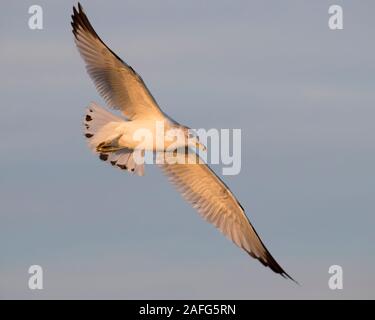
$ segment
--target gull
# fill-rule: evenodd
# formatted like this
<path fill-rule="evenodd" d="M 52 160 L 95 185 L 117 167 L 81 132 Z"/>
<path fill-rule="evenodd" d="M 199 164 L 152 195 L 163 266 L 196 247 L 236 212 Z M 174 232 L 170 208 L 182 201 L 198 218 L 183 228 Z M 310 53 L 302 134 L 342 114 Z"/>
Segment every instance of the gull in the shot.
<path fill-rule="evenodd" d="M 76 45 L 85 63 L 87 71 L 94 83 L 99 93 L 104 99 L 108 107 L 122 112 L 123 116 L 117 116 L 94 103 L 90 104 L 85 115 L 84 128 L 89 147 L 103 160 L 118 168 L 136 173 L 140 176 L 144 175 L 144 165 L 135 161 L 133 156 L 139 142 L 134 140 L 134 134 L 138 129 L 145 128 L 155 134 L 155 123 L 163 122 L 164 128 L 180 130 L 186 138 L 180 147 L 191 150 L 192 148 L 205 149 L 196 137 L 191 137 L 188 127 L 181 125 L 163 112 L 141 78 L 134 69 L 115 54 L 100 38 L 89 21 L 80 3 L 77 8 L 73 6 L 72 27 Z M 200 216 L 220 230 L 226 237 L 252 257 L 257 259 L 265 266 L 284 277 L 293 280 L 276 261 L 265 246 L 246 215 L 244 209 L 225 183 L 212 171 L 206 163 L 199 162 L 193 163 L 188 162 L 168 163 L 157 164 L 182 195 L 198 212 Z M 154 144 L 143 147 L 154 152 L 162 152 L 166 149 L 159 150 Z M 188 157 L 196 156 L 195 152 L 188 152 Z"/>

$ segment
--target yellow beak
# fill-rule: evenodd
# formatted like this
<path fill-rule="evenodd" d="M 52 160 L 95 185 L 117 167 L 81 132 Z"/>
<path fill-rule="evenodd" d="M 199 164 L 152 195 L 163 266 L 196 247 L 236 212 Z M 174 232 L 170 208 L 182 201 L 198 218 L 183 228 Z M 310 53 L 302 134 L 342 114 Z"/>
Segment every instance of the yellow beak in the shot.
<path fill-rule="evenodd" d="M 205 150 L 207 149 L 205 145 L 204 145 L 198 141 L 196 143 L 196 147 L 201 150 L 203 151 L 207 151 Z"/>

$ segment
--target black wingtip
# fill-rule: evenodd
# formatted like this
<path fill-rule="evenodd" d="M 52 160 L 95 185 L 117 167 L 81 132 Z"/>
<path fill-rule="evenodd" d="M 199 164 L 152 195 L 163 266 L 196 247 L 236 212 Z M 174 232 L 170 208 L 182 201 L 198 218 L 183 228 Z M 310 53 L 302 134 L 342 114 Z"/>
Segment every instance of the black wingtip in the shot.
<path fill-rule="evenodd" d="M 284 270 L 273 258 L 272 259 L 276 265 L 269 265 L 270 268 L 275 272 L 281 275 L 283 278 L 288 279 L 294 282 L 295 284 L 300 285 L 298 281 L 297 281 L 286 272 Z"/>
<path fill-rule="evenodd" d="M 73 5 L 73 13 L 71 16 L 72 21 L 71 24 L 73 33 L 76 40 L 82 35 L 86 33 L 98 40 L 121 62 L 127 66 L 137 77 L 141 77 L 128 65 L 116 54 L 104 43 L 94 29 L 84 11 L 82 5 L 78 2 L 77 8 Z"/>
<path fill-rule="evenodd" d="M 83 31 L 89 32 L 93 37 L 97 38 L 101 41 L 99 37 L 88 19 L 81 4 L 78 1 L 77 10 L 76 6 L 73 6 L 73 14 L 71 15 L 72 21 L 73 34 L 74 34 L 76 38 L 79 33 L 80 29 Z"/>
<path fill-rule="evenodd" d="M 79 2 L 76 9 L 76 6 L 73 6 L 73 14 L 71 15 L 72 23 L 71 23 L 73 30 L 74 35 L 76 36 L 80 27 L 83 29 L 86 29 L 86 27 L 83 19 L 85 14 L 84 13 L 83 8 Z"/>
<path fill-rule="evenodd" d="M 297 281 L 288 274 L 278 263 L 270 253 L 261 240 L 260 240 L 265 250 L 266 254 L 266 258 L 261 258 L 254 255 L 253 253 L 246 250 L 249 255 L 254 258 L 258 259 L 265 267 L 269 267 L 272 271 L 282 276 L 283 278 L 291 280 L 298 285 L 300 285 Z M 255 230 L 254 230 L 256 234 L 257 234 Z M 260 239 L 259 236 L 257 237 Z"/>
<path fill-rule="evenodd" d="M 285 272 L 281 274 L 285 279 L 288 279 L 292 281 L 299 286 L 301 286 L 300 283 L 293 278 L 288 274 Z"/>
<path fill-rule="evenodd" d="M 283 278 L 288 279 L 294 282 L 295 284 L 300 285 L 298 281 L 297 281 L 286 272 L 284 270 L 276 261 L 272 256 L 271 262 L 268 266 L 276 273 L 280 274 Z"/>

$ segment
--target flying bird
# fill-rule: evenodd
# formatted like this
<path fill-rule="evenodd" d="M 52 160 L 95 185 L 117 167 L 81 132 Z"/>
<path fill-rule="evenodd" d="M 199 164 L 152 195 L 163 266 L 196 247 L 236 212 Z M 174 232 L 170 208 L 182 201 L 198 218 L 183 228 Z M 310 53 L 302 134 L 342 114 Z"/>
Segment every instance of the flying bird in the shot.
<path fill-rule="evenodd" d="M 124 116 L 117 116 L 94 103 L 90 104 L 84 117 L 84 128 L 89 147 L 103 160 L 118 168 L 136 173 L 140 176 L 144 174 L 144 165 L 135 161 L 133 156 L 139 142 L 134 140 L 134 133 L 141 128 L 146 128 L 155 134 L 155 123 L 162 123 L 168 129 L 181 130 L 185 136 L 184 145 L 180 146 L 190 150 L 193 148 L 204 149 L 198 138 L 190 135 L 188 127 L 181 125 L 163 112 L 141 78 L 134 69 L 115 54 L 100 38 L 89 21 L 80 3 L 77 8 L 73 7 L 72 27 L 76 45 L 85 63 L 87 71 L 94 83 L 99 93 L 110 108 L 121 111 Z M 164 173 L 188 202 L 190 202 L 202 217 L 217 228 L 235 244 L 275 272 L 294 281 L 275 260 L 265 246 L 246 215 L 243 208 L 230 190 L 224 183 L 209 167 L 205 162 L 189 163 L 164 163 L 158 164 Z M 148 145 L 144 148 L 156 152 L 164 152 L 153 145 Z M 188 157 L 196 156 L 195 152 L 189 152 Z"/>

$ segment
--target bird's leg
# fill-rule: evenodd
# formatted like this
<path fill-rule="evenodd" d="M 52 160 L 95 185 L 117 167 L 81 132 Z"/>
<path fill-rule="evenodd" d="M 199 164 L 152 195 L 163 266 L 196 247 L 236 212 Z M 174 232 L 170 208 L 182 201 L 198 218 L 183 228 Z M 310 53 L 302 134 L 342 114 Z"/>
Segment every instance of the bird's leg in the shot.
<path fill-rule="evenodd" d="M 97 147 L 96 146 L 96 151 L 102 153 L 107 153 L 114 152 L 118 151 L 122 149 L 126 149 L 126 147 L 122 146 L 119 145 L 119 140 L 121 136 L 122 135 L 118 135 L 116 138 L 99 143 Z"/>

